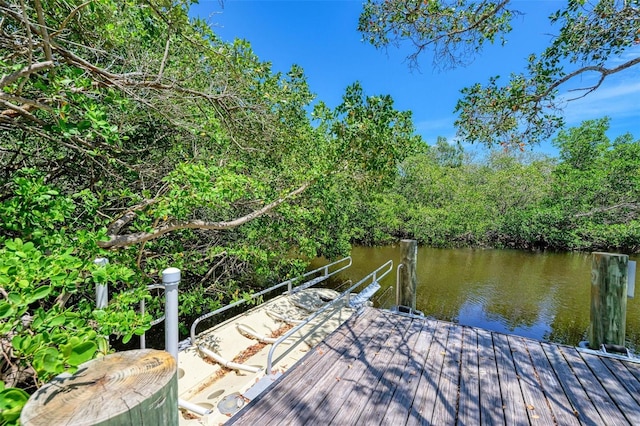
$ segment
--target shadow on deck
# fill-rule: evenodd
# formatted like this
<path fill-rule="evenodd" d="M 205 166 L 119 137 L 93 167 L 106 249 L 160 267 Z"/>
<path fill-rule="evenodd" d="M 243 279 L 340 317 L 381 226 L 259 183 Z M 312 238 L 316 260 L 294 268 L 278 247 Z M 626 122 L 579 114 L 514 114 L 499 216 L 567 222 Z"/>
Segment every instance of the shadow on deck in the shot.
<path fill-rule="evenodd" d="M 351 318 L 311 351 L 268 390 L 252 401 L 226 424 L 239 425 L 350 425 L 354 424 L 407 425 L 421 424 L 454 425 L 502 424 L 507 425 L 547 424 L 552 425 L 611 425 L 640 424 L 640 364 L 578 352 L 575 348 L 423 318 L 414 319 L 367 307 L 362 314 Z"/>

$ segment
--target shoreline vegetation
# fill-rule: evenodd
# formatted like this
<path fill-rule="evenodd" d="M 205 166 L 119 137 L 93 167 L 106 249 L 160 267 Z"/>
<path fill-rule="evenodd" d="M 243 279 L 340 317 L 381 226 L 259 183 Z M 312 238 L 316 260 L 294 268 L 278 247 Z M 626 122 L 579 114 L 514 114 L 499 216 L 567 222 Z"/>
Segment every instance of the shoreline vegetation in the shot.
<path fill-rule="evenodd" d="M 640 252 L 640 142 L 628 134 L 611 141 L 605 136 L 609 121 L 605 119 L 584 122 L 580 127 L 561 131 L 553 144 L 560 150 L 557 158 L 539 155 L 532 152 L 517 152 L 491 151 L 482 160 L 469 160 L 461 147 L 449 145 L 443 138 L 425 154 L 407 158 L 400 166 L 395 182 L 390 189 L 362 201 L 363 207 L 355 220 L 360 227 L 354 241 L 364 245 L 380 245 L 401 237 L 417 239 L 420 245 L 435 247 L 475 247 L 565 251 L 615 251 L 631 254 Z"/>

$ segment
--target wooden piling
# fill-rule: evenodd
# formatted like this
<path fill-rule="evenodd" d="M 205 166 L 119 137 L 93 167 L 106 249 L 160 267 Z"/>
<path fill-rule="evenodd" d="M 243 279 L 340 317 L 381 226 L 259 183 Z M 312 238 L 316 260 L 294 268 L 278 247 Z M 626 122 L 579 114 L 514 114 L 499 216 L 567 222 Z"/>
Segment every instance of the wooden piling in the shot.
<path fill-rule="evenodd" d="M 590 349 L 600 349 L 601 344 L 610 345 L 625 346 L 628 267 L 628 255 L 593 252 L 592 257 L 591 290 L 591 322 L 588 335 Z"/>
<path fill-rule="evenodd" d="M 59 375 L 32 395 L 22 411 L 20 420 L 22 425 L 28 426 L 75 425 L 101 425 L 105 426 L 118 425 L 177 425 L 179 420 L 178 403 L 177 364 L 172 355 L 167 352 L 149 349 L 114 353 L 82 364 L 74 375 L 65 374 Z"/>
<path fill-rule="evenodd" d="M 405 239 L 400 242 L 402 256 L 401 265 L 399 276 L 398 289 L 398 305 L 407 306 L 415 310 L 416 308 L 416 298 L 417 278 L 416 274 L 417 252 L 417 241 Z"/>

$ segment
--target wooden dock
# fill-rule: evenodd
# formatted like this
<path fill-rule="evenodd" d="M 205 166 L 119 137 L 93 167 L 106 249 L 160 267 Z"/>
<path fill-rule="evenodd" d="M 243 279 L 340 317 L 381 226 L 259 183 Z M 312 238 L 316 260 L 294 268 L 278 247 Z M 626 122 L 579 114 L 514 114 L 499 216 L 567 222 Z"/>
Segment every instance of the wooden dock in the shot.
<path fill-rule="evenodd" d="M 238 425 L 415 425 L 474 425 L 483 424 L 522 425 L 535 424 L 558 425 L 640 425 L 640 364 L 583 353 L 569 346 L 548 343 L 430 319 L 413 319 L 367 307 L 363 313 L 350 319 L 311 351 L 268 390 L 252 401 L 227 423 Z"/>

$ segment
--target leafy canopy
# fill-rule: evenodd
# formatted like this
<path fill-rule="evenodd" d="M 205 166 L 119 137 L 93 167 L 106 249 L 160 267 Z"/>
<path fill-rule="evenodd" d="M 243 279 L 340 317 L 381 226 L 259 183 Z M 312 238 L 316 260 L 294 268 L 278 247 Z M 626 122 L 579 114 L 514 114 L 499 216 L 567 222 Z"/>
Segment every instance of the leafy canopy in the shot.
<path fill-rule="evenodd" d="M 456 104 L 458 136 L 464 141 L 520 148 L 546 140 L 564 125 L 562 114 L 567 99 L 559 96 L 562 90 L 572 90 L 571 101 L 596 91 L 608 77 L 640 64 L 640 56 L 631 48 L 640 43 L 640 0 L 568 0 L 565 7 L 550 15 L 549 20 L 558 29 L 549 46 L 539 55 L 528 55 L 526 70 L 520 73 L 512 73 L 506 83 L 497 75 L 484 84 L 478 83 L 462 90 L 462 97 Z M 432 49 L 434 65 L 443 68 L 466 65 L 480 52 L 486 43 L 492 43 L 498 39 L 504 42 L 507 33 L 512 29 L 511 22 L 519 13 L 515 8 L 518 4 L 507 0 L 497 1 L 436 0 L 418 1 L 390 0 L 386 1 L 368 0 L 360 17 L 359 28 L 367 41 L 379 48 L 407 41 L 415 48 L 408 58 L 414 66 L 427 49 Z M 595 81 L 584 86 L 582 82 L 593 76 Z M 579 85 L 576 90 L 571 82 Z"/>

